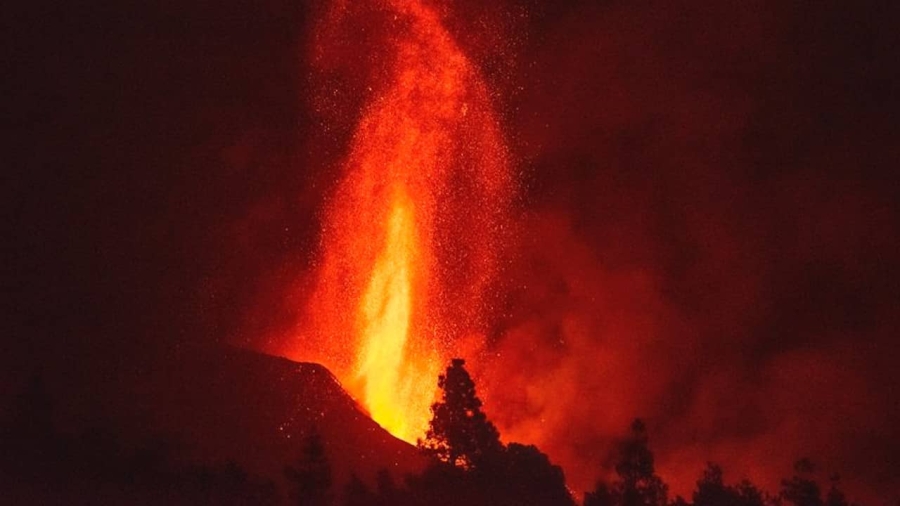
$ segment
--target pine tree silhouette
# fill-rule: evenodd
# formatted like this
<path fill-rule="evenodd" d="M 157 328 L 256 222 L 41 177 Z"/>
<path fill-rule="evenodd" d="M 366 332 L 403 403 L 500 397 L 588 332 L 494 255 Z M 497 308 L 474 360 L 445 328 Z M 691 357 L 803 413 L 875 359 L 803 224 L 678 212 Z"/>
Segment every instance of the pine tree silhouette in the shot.
<path fill-rule="evenodd" d="M 653 453 L 649 450 L 646 426 L 639 418 L 632 423 L 630 435 L 620 447 L 620 459 L 616 466 L 617 480 L 610 486 L 599 482 L 594 492 L 585 495 L 584 506 L 666 506 L 668 487 L 655 473 Z"/>
<path fill-rule="evenodd" d="M 302 506 L 324 506 L 333 504 L 331 492 L 332 481 L 330 465 L 326 456 L 322 440 L 318 433 L 314 432 L 307 438 L 303 454 L 296 467 L 290 466 L 285 467 L 285 475 L 292 489 L 292 497 L 293 503 Z"/>
<path fill-rule="evenodd" d="M 476 394 L 474 383 L 464 366 L 465 360 L 456 358 L 439 378 L 438 385 L 442 392 L 442 399 L 431 407 L 433 417 L 425 439 L 418 442 L 419 447 L 443 461 L 467 469 L 474 469 L 503 450 L 498 431 L 481 410 L 482 403 Z"/>

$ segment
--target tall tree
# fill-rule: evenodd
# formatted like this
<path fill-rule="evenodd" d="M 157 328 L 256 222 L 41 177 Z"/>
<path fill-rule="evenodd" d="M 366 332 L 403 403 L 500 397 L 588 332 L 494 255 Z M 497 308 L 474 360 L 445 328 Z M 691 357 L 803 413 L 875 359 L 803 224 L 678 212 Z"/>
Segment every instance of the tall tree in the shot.
<path fill-rule="evenodd" d="M 420 448 L 437 457 L 437 461 L 427 467 L 423 474 L 406 480 L 415 504 L 434 504 L 474 506 L 518 506 L 526 504 L 546 506 L 575 506 L 565 484 L 565 479 L 561 468 L 552 464 L 547 456 L 534 446 L 514 443 L 504 446 L 500 441 L 498 431 L 481 410 L 482 404 L 476 393 L 474 382 L 466 370 L 462 359 L 453 359 L 443 375 L 439 377 L 438 384 L 442 391 L 442 400 L 432 406 L 433 417 L 425 439 L 419 441 Z"/>
<path fill-rule="evenodd" d="M 584 506 L 617 506 L 617 496 L 610 485 L 600 479 L 595 486 L 594 491 L 586 493 L 583 502 Z"/>
<path fill-rule="evenodd" d="M 823 502 L 820 489 L 813 477 L 815 466 L 807 457 L 796 462 L 794 466 L 795 474 L 791 479 L 786 479 L 782 481 L 781 497 L 796 506 L 823 506 Z"/>
<path fill-rule="evenodd" d="M 295 467 L 289 465 L 285 469 L 285 475 L 289 483 L 293 504 L 300 506 L 324 506 L 332 504 L 331 486 L 332 486 L 331 468 L 326 456 L 323 442 L 318 432 L 314 432 L 306 438 L 302 456 Z"/>
<path fill-rule="evenodd" d="M 722 468 L 718 464 L 709 463 L 701 478 L 697 483 L 697 488 L 693 495 L 694 506 L 763 506 L 766 502 L 766 497 L 758 488 L 749 481 L 745 480 L 735 486 L 725 485 Z"/>
<path fill-rule="evenodd" d="M 648 436 L 645 424 L 641 419 L 635 419 L 631 426 L 631 433 L 622 446 L 620 462 L 616 465 L 616 471 L 620 478 L 619 487 L 622 506 L 665 506 L 668 488 L 655 473 L 654 458 L 648 444 Z"/>
<path fill-rule="evenodd" d="M 344 506 L 372 506 L 376 499 L 360 478 L 354 472 L 351 476 L 345 488 L 345 495 Z"/>
<path fill-rule="evenodd" d="M 620 457 L 615 469 L 618 477 L 611 487 L 599 482 L 594 492 L 586 494 L 584 506 L 666 506 L 668 487 L 655 472 L 653 455 L 649 448 L 646 426 L 639 418 L 632 423 L 630 434 L 620 447 Z"/>
<path fill-rule="evenodd" d="M 439 378 L 438 385 L 442 392 L 442 399 L 431 407 L 433 416 L 425 439 L 418 442 L 419 447 L 443 461 L 467 469 L 476 469 L 486 461 L 498 455 L 503 450 L 498 431 L 482 411 L 482 403 L 476 394 L 474 383 L 464 366 L 465 360 L 456 358 Z"/>
<path fill-rule="evenodd" d="M 826 497 L 825 502 L 825 506 L 847 506 L 849 504 L 843 491 L 839 488 L 840 476 L 835 474 L 830 477 L 831 485 Z"/>
<path fill-rule="evenodd" d="M 693 502 L 694 506 L 731 506 L 737 503 L 734 492 L 731 488 L 726 486 L 723 479 L 723 472 L 721 466 L 713 463 L 708 463 L 707 468 L 703 471 L 703 475 L 697 483 L 697 488 L 693 495 Z"/>
<path fill-rule="evenodd" d="M 547 455 L 543 453 L 535 446 L 510 443 L 503 454 L 503 467 L 492 472 L 489 480 L 502 482 L 495 485 L 502 493 L 502 498 L 495 503 L 512 505 L 529 504 L 552 506 L 574 506 L 575 503 L 566 487 L 565 478 L 561 468 L 551 463 Z"/>
<path fill-rule="evenodd" d="M 380 469 L 376 475 L 376 500 L 372 502 L 372 506 L 395 506 L 403 504 L 404 497 L 402 491 L 395 483 L 391 474 L 385 469 Z"/>

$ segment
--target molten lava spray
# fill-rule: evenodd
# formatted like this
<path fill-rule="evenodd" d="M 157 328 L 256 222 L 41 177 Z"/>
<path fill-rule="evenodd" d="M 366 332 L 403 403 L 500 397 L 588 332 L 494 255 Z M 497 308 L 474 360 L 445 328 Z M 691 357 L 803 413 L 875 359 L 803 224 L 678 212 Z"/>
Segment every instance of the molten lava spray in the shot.
<path fill-rule="evenodd" d="M 386 0 L 371 6 L 335 2 L 319 27 L 316 58 L 329 58 L 328 34 L 340 33 L 343 23 L 361 22 L 372 32 L 380 19 L 388 24 L 385 37 L 374 38 L 387 49 L 378 55 L 379 76 L 370 83 L 371 96 L 355 129 L 336 192 L 326 207 L 317 285 L 310 301 L 304 342 L 312 344 L 296 354 L 329 366 L 378 423 L 401 439 L 412 442 L 425 434 L 440 370 L 451 354 L 462 352 L 458 343 L 483 335 L 492 284 L 496 276 L 511 187 L 506 151 L 483 79 L 441 23 L 438 13 L 420 0 Z M 382 15 L 367 21 L 373 11 Z"/>

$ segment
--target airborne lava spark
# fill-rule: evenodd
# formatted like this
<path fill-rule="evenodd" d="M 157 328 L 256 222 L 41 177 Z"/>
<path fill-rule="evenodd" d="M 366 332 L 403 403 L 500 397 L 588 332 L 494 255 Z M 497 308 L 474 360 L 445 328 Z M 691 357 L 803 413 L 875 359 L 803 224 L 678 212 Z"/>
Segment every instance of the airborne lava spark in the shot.
<path fill-rule="evenodd" d="M 376 6 L 392 13 L 391 35 L 381 41 L 388 49 L 385 79 L 370 83 L 374 94 L 356 127 L 337 190 L 326 210 L 318 281 L 308 309 L 310 322 L 306 338 L 313 348 L 296 352 L 329 366 L 378 423 L 398 437 L 412 442 L 424 434 L 440 368 L 450 355 L 461 351 L 453 345 L 463 338 L 483 335 L 490 289 L 495 276 L 511 188 L 506 149 L 482 78 L 443 26 L 437 13 L 420 0 L 391 0 Z M 356 6 L 336 2 L 321 29 L 336 30 Z"/>

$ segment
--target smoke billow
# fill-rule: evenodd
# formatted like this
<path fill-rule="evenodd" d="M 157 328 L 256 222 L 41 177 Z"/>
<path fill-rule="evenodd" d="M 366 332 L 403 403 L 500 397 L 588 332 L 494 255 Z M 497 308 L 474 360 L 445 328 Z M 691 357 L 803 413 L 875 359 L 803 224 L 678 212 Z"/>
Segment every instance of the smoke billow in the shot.
<path fill-rule="evenodd" d="M 806 455 L 819 462 L 823 477 L 839 471 L 861 498 L 883 500 L 898 492 L 891 456 L 897 452 L 895 375 L 887 358 L 896 329 L 896 277 L 889 268 L 897 255 L 897 209 L 883 183 L 896 153 L 874 95 L 883 98 L 880 81 L 892 73 L 875 7 L 848 12 L 834 5 L 812 14 L 774 5 L 745 4 L 650 8 L 613 3 L 552 13 L 536 33 L 525 85 L 511 129 L 530 168 L 521 218 L 522 243 L 510 275 L 509 309 L 501 335 L 477 365 L 490 412 L 506 438 L 534 442 L 562 464 L 575 491 L 590 487 L 596 475 L 611 472 L 609 450 L 634 416 L 647 419 L 662 473 L 676 493 L 689 494 L 706 460 L 719 461 L 735 480 L 746 476 L 774 491 L 794 460 Z M 896 109 L 896 98 L 881 103 Z M 866 50 L 853 45 L 865 38 Z"/>
<path fill-rule="evenodd" d="M 611 449 L 635 416 L 646 419 L 662 475 L 678 494 L 689 494 L 706 460 L 722 463 L 730 480 L 746 477 L 773 491 L 796 458 L 807 456 L 819 463 L 823 475 L 840 471 L 853 495 L 874 502 L 897 495 L 897 435 L 896 370 L 891 363 L 897 326 L 896 276 L 898 213 L 894 198 L 897 137 L 887 118 L 899 110 L 889 84 L 896 74 L 886 13 L 866 4 L 845 8 L 832 1 L 811 11 L 778 3 L 709 2 L 683 6 L 585 2 L 555 7 L 520 2 L 498 9 L 437 2 L 444 23 L 487 78 L 519 178 L 519 204 L 512 223 L 518 237 L 502 271 L 502 294 L 484 317 L 494 322 L 473 342 L 458 343 L 474 373 L 489 413 L 506 439 L 536 444 L 564 467 L 572 489 L 580 492 L 611 471 Z M 392 38 L 384 11 L 362 11 L 339 26 L 361 36 L 319 31 L 308 47 L 328 47 L 329 54 L 312 53 L 306 64 L 315 71 L 306 91 L 313 123 L 303 162 L 312 173 L 298 198 L 303 209 L 322 209 L 338 178 L 335 171 L 372 91 L 385 79 L 383 43 Z M 284 319 L 258 346 L 277 352 L 298 347 L 293 319 L 300 319 L 318 265 L 280 260 L 284 266 L 260 283 L 245 334 L 255 336 L 268 318 Z M 253 231 L 252 216 L 243 227 Z"/>

